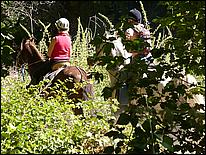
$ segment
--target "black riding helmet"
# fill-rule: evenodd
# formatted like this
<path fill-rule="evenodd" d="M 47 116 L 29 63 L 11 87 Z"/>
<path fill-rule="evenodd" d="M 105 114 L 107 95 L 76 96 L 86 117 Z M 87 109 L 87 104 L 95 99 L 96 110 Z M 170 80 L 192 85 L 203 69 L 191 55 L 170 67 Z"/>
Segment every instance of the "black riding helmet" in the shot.
<path fill-rule="evenodd" d="M 131 18 L 131 17 L 137 21 L 139 23 L 141 23 L 142 19 L 142 15 L 141 15 L 140 11 L 138 11 L 135 7 L 133 10 L 132 8 L 129 12 L 129 18 Z"/>

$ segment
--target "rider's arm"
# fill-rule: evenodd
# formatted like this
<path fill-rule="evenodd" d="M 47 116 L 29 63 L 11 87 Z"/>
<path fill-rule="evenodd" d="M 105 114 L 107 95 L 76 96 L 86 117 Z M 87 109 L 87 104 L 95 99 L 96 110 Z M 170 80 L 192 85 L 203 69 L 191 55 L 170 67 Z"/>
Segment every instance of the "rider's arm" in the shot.
<path fill-rule="evenodd" d="M 72 42 L 70 37 L 70 58 L 72 55 Z"/>
<path fill-rule="evenodd" d="M 47 54 L 49 58 L 51 58 L 52 52 L 54 48 L 55 42 L 55 36 L 54 39 L 53 37 L 49 46 L 48 53 Z"/>

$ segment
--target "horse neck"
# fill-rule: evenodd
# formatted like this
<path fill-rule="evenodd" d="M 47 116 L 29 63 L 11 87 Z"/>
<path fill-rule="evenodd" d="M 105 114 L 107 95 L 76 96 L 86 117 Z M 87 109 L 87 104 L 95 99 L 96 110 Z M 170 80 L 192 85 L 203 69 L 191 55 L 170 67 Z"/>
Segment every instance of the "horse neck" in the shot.
<path fill-rule="evenodd" d="M 31 53 L 30 56 L 28 58 L 28 65 L 30 66 L 35 63 L 40 62 L 44 60 L 42 56 L 39 54 L 38 50 L 35 46 L 31 45 L 29 46 L 30 48 Z"/>
<path fill-rule="evenodd" d="M 42 66 L 44 61 L 40 54 L 39 53 L 37 49 L 34 45 L 29 45 L 31 46 L 28 46 L 27 50 L 28 56 L 27 54 L 28 60 L 28 70 L 31 77 L 33 78 L 37 76 L 37 77 L 41 75 L 39 74 L 41 74 L 39 70 L 42 70 L 41 67 Z"/>

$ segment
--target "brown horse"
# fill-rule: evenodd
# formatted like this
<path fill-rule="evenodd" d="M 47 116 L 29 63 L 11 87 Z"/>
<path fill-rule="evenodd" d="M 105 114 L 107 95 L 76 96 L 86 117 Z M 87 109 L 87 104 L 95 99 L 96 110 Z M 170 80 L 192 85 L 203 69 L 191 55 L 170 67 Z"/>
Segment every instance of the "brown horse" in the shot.
<path fill-rule="evenodd" d="M 76 90 L 77 93 L 73 93 L 70 91 L 67 92 L 68 96 L 68 98 L 73 100 L 74 103 L 76 103 L 83 100 L 89 100 L 93 98 L 93 87 L 91 83 L 89 83 L 89 78 L 88 80 L 87 74 L 82 68 L 75 66 L 66 66 L 58 72 L 50 83 L 49 87 L 45 90 L 50 90 L 54 85 L 60 81 L 65 82 L 65 84 L 69 90 L 73 89 L 77 89 Z M 30 84 L 26 87 L 28 88 L 32 85 L 38 85 L 40 81 L 42 81 L 47 73 L 51 72 L 51 68 L 50 61 L 48 60 L 44 60 L 43 56 L 39 53 L 37 49 L 33 38 L 28 38 L 30 39 L 24 39 L 21 44 L 21 49 L 17 55 L 17 63 L 19 66 L 23 64 L 28 64 L 28 71 L 31 78 Z M 74 109 L 73 109 L 75 114 L 83 114 L 82 108 L 76 108 Z M 74 84 L 81 83 L 85 85 L 80 88 L 76 88 Z M 48 94 L 54 96 L 56 95 L 54 94 Z"/>

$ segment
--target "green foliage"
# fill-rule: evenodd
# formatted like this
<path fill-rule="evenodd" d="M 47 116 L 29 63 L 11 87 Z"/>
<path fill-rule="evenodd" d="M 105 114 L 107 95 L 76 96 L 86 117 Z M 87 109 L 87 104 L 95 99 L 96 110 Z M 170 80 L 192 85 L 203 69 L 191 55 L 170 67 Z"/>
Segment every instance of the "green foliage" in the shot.
<path fill-rule="evenodd" d="M 166 77 L 177 78 L 179 79 L 182 75 L 183 68 L 186 69 L 186 73 L 193 73 L 200 75 L 204 75 L 204 71 L 200 69 L 204 66 L 201 62 L 204 62 L 204 57 L 200 58 L 204 53 L 203 39 L 204 31 L 205 30 L 196 28 L 192 30 L 192 35 L 187 33 L 185 27 L 192 28 L 192 23 L 198 25 L 198 22 L 202 23 L 202 20 L 194 22 L 190 20 L 181 20 L 173 18 L 173 14 L 168 14 L 168 17 L 159 19 L 159 27 L 153 31 L 152 35 L 153 39 L 153 47 L 155 61 L 157 62 L 155 67 L 156 71 L 148 71 L 148 65 L 138 57 L 130 64 L 125 66 L 120 72 L 123 77 L 119 77 L 115 87 L 119 88 L 125 81 L 128 85 L 129 99 L 136 99 L 136 103 L 130 105 L 125 112 L 121 114 L 115 125 L 111 126 L 111 129 L 105 135 L 109 137 L 115 143 L 104 148 L 104 153 L 123 153 L 127 154 L 132 153 L 146 153 L 150 154 L 186 152 L 195 153 L 202 153 L 205 151 L 205 147 L 203 143 L 205 131 L 205 115 L 204 105 L 196 105 L 190 108 L 188 100 L 196 93 L 201 94 L 201 90 L 196 89 L 197 92 L 191 90 L 188 90 L 185 84 L 176 85 L 171 80 L 159 94 L 157 91 L 159 82 L 162 78 L 163 72 L 166 71 Z M 183 7 L 189 10 L 185 12 L 192 12 L 192 10 L 199 13 L 198 18 L 202 19 L 205 5 L 200 6 L 199 3 L 191 2 L 194 6 L 190 7 L 190 2 L 168 2 L 169 6 L 173 8 L 173 12 Z M 118 31 L 127 49 L 131 49 L 136 50 L 141 47 L 141 40 L 136 40 L 132 42 L 125 41 L 124 32 L 128 27 L 124 19 L 115 27 Z M 108 53 L 111 52 L 111 48 L 105 48 L 104 55 L 97 59 L 94 53 L 94 60 L 101 66 L 112 66 L 113 61 L 112 60 Z M 96 47 L 100 47 L 101 43 L 108 44 L 104 39 L 104 36 L 101 36 L 92 42 Z M 107 99 L 110 97 L 111 91 L 110 87 L 105 87 L 104 92 L 104 98 Z M 124 134 L 128 126 L 132 126 L 130 134 Z M 195 69 L 192 64 L 196 64 L 197 65 L 199 63 L 200 67 Z M 165 31 L 162 34 L 157 31 L 160 28 Z M 188 45 L 188 40 L 195 40 L 190 43 L 190 48 Z M 174 53 L 174 58 L 170 57 L 171 53 Z M 159 33 L 158 38 L 155 37 L 156 33 Z M 144 73 L 148 77 L 142 78 Z M 198 110 L 203 109 L 203 114 Z M 181 15 L 183 19 L 188 17 Z M 164 59 L 163 55 L 167 56 L 166 60 Z M 197 63 L 196 59 L 201 60 Z M 120 63 L 120 59 L 116 61 Z M 143 89 L 142 93 L 139 91 Z"/>
<path fill-rule="evenodd" d="M 104 102 L 103 98 L 101 93 L 102 93 L 103 88 L 109 85 L 108 75 L 105 67 L 101 67 L 97 66 L 94 68 L 88 66 L 88 58 L 92 57 L 95 52 L 94 48 L 95 49 L 94 45 L 90 44 L 91 40 L 91 35 L 92 35 L 89 30 L 83 28 L 79 17 L 78 20 L 78 29 L 77 34 L 73 42 L 72 48 L 71 63 L 72 65 L 79 66 L 83 67 L 88 72 L 86 73 L 91 74 L 91 80 L 94 84 L 95 96 L 100 96 L 100 101 Z M 100 40 L 102 39 L 100 38 L 99 38 Z"/>
<path fill-rule="evenodd" d="M 34 24 L 38 24 L 37 20 L 44 18 L 43 14 L 39 14 L 40 8 L 45 8 L 50 7 L 53 2 L 45 1 L 47 2 L 39 1 L 7 1 L 2 1 L 1 4 L 1 61 L 2 65 L 1 74 L 2 77 L 9 75 L 8 68 L 15 65 L 15 60 L 17 52 L 20 50 L 20 47 L 22 39 L 28 36 L 28 32 L 31 35 L 35 33 L 35 32 L 39 32 L 39 28 Z"/>
<path fill-rule="evenodd" d="M 13 41 L 11 41 L 15 38 L 14 37 L 11 31 L 10 33 L 9 31 L 7 23 L 8 24 L 7 22 L 9 21 L 3 21 L 5 22 L 1 22 L 1 62 L 2 66 L 1 71 L 1 76 L 5 76 L 9 74 L 8 71 L 9 66 L 12 66 L 14 61 L 14 58 L 15 50 L 12 46 Z"/>
<path fill-rule="evenodd" d="M 42 38 L 39 43 L 38 45 L 39 47 L 39 52 L 43 54 L 45 58 L 47 57 L 48 47 L 48 43 L 50 43 L 51 39 L 51 35 L 49 31 L 48 30 L 49 26 L 50 28 L 51 23 L 50 23 L 47 25 L 46 25 L 40 20 L 38 20 L 40 24 L 43 28 L 42 34 Z"/>
<path fill-rule="evenodd" d="M 78 27 L 77 34 L 73 42 L 73 46 L 71 58 L 71 64 L 78 66 L 82 66 L 83 68 L 87 68 L 87 57 L 92 54 L 93 48 L 89 43 L 91 39 L 91 35 L 85 28 L 85 31 L 81 23 L 80 18 L 78 18 Z M 79 61 L 80 60 L 82 61 Z"/>
<path fill-rule="evenodd" d="M 48 81 L 43 81 L 38 85 L 34 86 L 27 90 L 25 89 L 25 85 L 30 79 L 27 74 L 25 82 L 21 82 L 19 79 L 11 78 L 15 76 L 7 76 L 1 79 L 2 83 L 1 96 L 1 115 L 2 113 L 1 122 L 1 154 L 12 153 L 16 154 L 27 153 L 43 153 L 47 154 L 54 153 L 58 154 L 63 153 L 71 154 L 75 153 L 90 154 L 102 153 L 104 147 L 111 144 L 111 141 L 104 134 L 109 128 L 111 122 L 115 119 L 113 115 L 117 108 L 114 101 L 103 101 L 101 94 L 102 89 L 107 85 L 108 80 L 103 79 L 96 83 L 95 80 L 91 79 L 91 83 L 93 80 L 95 91 L 95 98 L 90 101 L 80 101 L 74 105 L 72 100 L 68 99 L 66 93 L 68 90 L 63 83 L 60 82 L 56 87 L 51 89 L 55 95 L 55 97 L 50 97 L 46 99 L 40 93 L 47 93 L 44 89 L 44 83 Z M 84 117 L 74 115 L 72 109 L 79 106 L 83 107 Z M 75 42 L 74 49 L 77 49 L 76 45 L 86 45 L 88 43 L 80 37 L 80 40 Z M 105 69 L 96 67 L 95 71 L 99 70 L 103 74 Z M 82 52 L 79 56 L 86 59 L 87 55 Z M 86 66 L 85 61 L 80 62 L 81 66 Z M 73 89 L 71 91 L 75 93 Z"/>
<path fill-rule="evenodd" d="M 54 98 L 52 97 L 46 100 L 45 98 L 41 97 L 40 93 L 43 82 L 38 85 L 27 90 L 24 88 L 24 84 L 17 79 L 13 79 L 7 76 L 4 80 L 2 77 L 1 102 L 1 153 L 13 153 L 11 154 L 22 153 L 64 153 L 71 154 L 79 152 L 80 153 L 97 153 L 101 152 L 104 146 L 110 143 L 107 137 L 104 136 L 105 131 L 107 131 L 109 127 L 108 121 L 113 118 L 110 109 L 111 104 L 106 104 L 99 101 L 87 101 L 81 102 L 84 112 L 84 117 L 74 115 L 71 109 L 75 106 L 70 102 L 65 95 L 65 92 L 60 89 L 55 93 L 59 96 Z"/>
<path fill-rule="evenodd" d="M 162 27 L 168 27 L 173 33 L 173 37 L 166 43 L 165 47 L 168 48 L 172 44 L 172 50 L 175 55 L 180 66 L 185 67 L 187 73 L 193 73 L 197 75 L 205 75 L 205 38 L 205 1 L 199 1 L 198 2 L 192 1 L 187 1 L 181 2 L 176 1 L 172 2 L 163 2 L 160 3 L 168 8 L 168 14 L 166 14 L 164 18 L 160 18 L 152 20 L 156 23 L 161 23 Z"/>
<path fill-rule="evenodd" d="M 113 113 L 116 112 L 118 103 L 115 99 L 110 101 L 111 90 L 106 69 L 110 69 L 123 59 L 114 59 L 108 56 L 112 46 L 108 45 L 105 51 L 107 55 L 100 59 L 96 59 L 93 45 L 89 44 L 91 34 L 84 29 L 78 18 L 78 32 L 76 37 L 73 42 L 72 64 L 80 66 L 86 69 L 92 76 L 91 80 L 94 84 L 95 94 L 94 100 L 90 101 L 79 102 L 76 106 L 81 105 L 84 111 L 84 117 L 74 115 L 72 109 L 75 107 L 71 100 L 68 100 L 63 89 L 55 90 L 56 98 L 48 98 L 47 100 L 40 95 L 42 83 L 26 91 L 25 84 L 18 79 L 14 79 L 14 76 L 9 76 L 2 78 L 1 95 L 1 154 L 7 154 L 35 153 L 43 154 L 58 153 L 73 154 L 77 153 L 84 154 L 111 153 L 121 154 L 138 153 L 144 153 L 155 154 L 166 153 L 170 154 L 179 152 L 183 153 L 187 152 L 201 154 L 205 151 L 205 113 L 200 113 L 199 110 L 204 109 L 203 105 L 197 105 L 193 107 L 189 107 L 186 100 L 180 105 L 176 105 L 180 96 L 184 99 L 190 99 L 192 94 L 205 93 L 204 88 L 200 87 L 187 91 L 185 85 L 180 85 L 176 87 L 172 82 L 168 83 L 161 93 L 156 96 L 157 84 L 162 77 L 163 71 L 167 71 L 166 76 L 177 77 L 181 76 L 182 68 L 186 68 L 186 72 L 191 72 L 202 76 L 199 80 L 205 76 L 204 67 L 204 21 L 205 15 L 203 12 L 205 8 L 205 2 L 201 1 L 197 1 L 174 2 L 164 2 L 169 7 L 167 16 L 163 18 L 153 20 L 160 25 L 152 31 L 153 55 L 158 63 L 156 67 L 156 71 L 147 71 L 147 65 L 139 59 L 136 59 L 134 64 L 126 66 L 122 72 L 125 76 L 129 72 L 135 79 L 126 77 L 116 85 L 117 89 L 123 82 L 127 81 L 129 85 L 129 91 L 130 99 L 138 99 L 138 105 L 131 105 L 125 112 L 121 114 L 115 125 L 113 122 Z M 3 16 L 1 24 L 2 31 L 1 36 L 1 55 L 8 59 L 2 59 L 5 65 L 13 63 L 10 56 L 16 51 L 12 44 L 14 36 L 16 41 L 18 37 L 26 36 L 26 33 L 19 27 L 14 26 L 18 18 L 17 12 L 11 21 L 7 16 Z M 18 9 L 8 9 L 8 6 L 22 2 L 4 1 L 0 4 L 5 12 L 12 10 L 15 12 Z M 124 31 L 129 25 L 121 22 L 115 26 L 124 40 Z M 141 48 L 141 41 L 137 40 L 132 43 L 124 42 L 129 50 L 137 47 Z M 87 68 L 88 55 L 93 61 L 101 61 L 98 65 L 93 68 Z M 167 56 L 169 61 L 165 61 L 162 57 L 162 55 L 174 53 L 175 57 L 174 61 Z M 23 17 L 25 22 L 24 26 L 29 28 L 29 22 L 26 15 Z M 43 24 L 44 20 L 41 20 L 44 31 L 49 33 L 47 29 L 49 25 Z M 137 92 L 140 88 L 145 89 L 146 96 Z M 44 48 L 46 40 L 43 38 L 39 48 Z M 103 42 L 101 37 L 95 43 L 96 46 Z M 145 72 L 149 78 L 141 78 Z M 163 109 L 158 111 L 154 106 L 159 106 Z M 26 3 L 30 6 L 30 2 Z M 146 17 L 143 18 L 147 21 Z"/>

